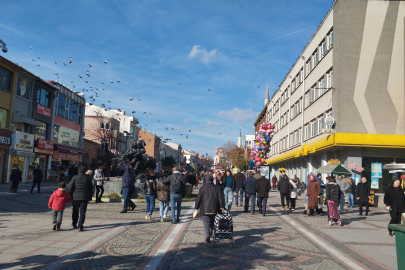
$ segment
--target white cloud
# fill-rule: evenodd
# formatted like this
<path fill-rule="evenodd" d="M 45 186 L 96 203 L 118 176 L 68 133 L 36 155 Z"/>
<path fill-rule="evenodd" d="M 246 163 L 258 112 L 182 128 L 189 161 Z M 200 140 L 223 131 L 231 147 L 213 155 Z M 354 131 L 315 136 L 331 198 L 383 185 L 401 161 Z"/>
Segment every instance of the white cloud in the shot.
<path fill-rule="evenodd" d="M 220 122 L 214 121 L 209 121 L 205 124 L 208 126 L 213 126 L 214 127 L 219 126 L 222 124 Z"/>
<path fill-rule="evenodd" d="M 253 124 L 254 121 L 258 115 L 258 113 L 257 112 L 253 112 L 252 108 L 245 109 L 241 109 L 236 107 L 229 111 L 221 111 L 217 114 L 221 117 L 223 117 L 229 120 L 232 120 L 239 123 L 246 124 Z"/>
<path fill-rule="evenodd" d="M 217 49 L 215 49 L 211 51 L 207 51 L 205 47 L 201 49 L 200 50 L 200 45 L 194 45 L 191 50 L 188 56 L 189 59 L 197 58 L 198 59 L 203 63 L 205 63 L 205 64 L 210 62 L 213 61 L 217 53 Z"/>
<path fill-rule="evenodd" d="M 24 35 L 22 34 L 24 33 L 19 30 L 6 25 L 0 23 L 0 27 L 4 29 L 8 30 L 15 33 L 15 34 L 22 35 Z"/>

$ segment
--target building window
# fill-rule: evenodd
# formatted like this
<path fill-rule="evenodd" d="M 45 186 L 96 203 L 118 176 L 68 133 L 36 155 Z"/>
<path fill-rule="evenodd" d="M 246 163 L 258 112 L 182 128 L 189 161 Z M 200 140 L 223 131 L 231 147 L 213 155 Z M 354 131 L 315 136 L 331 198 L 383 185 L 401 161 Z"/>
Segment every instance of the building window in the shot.
<path fill-rule="evenodd" d="M 301 141 L 302 135 L 302 130 L 300 127 L 299 132 L 298 139 L 298 143 L 302 142 Z"/>
<path fill-rule="evenodd" d="M 319 96 L 318 94 L 319 98 L 325 91 L 325 85 L 324 78 L 323 78 L 318 82 L 319 90 Z"/>
<path fill-rule="evenodd" d="M 328 50 L 332 48 L 333 44 L 333 30 L 331 30 L 328 34 L 327 36 Z"/>
<path fill-rule="evenodd" d="M 18 79 L 17 94 L 17 96 L 19 96 L 28 100 L 30 100 L 30 96 L 32 84 L 31 80 L 29 80 L 25 78 L 20 76 Z"/>
<path fill-rule="evenodd" d="M 56 112 L 57 116 L 64 118 L 65 118 L 66 105 L 67 106 L 68 106 L 68 102 L 66 102 L 67 98 L 64 96 L 59 94 L 58 96 L 57 103 L 57 108 Z"/>
<path fill-rule="evenodd" d="M 79 147 L 79 144 L 80 132 L 58 124 L 54 124 L 54 132 L 53 130 L 54 138 L 54 142 L 60 144 L 77 148 Z"/>
<path fill-rule="evenodd" d="M 313 56 L 314 68 L 318 63 L 318 53 L 316 50 L 315 53 L 314 52 Z"/>
<path fill-rule="evenodd" d="M 310 94 L 308 91 L 305 95 L 305 107 L 308 107 L 310 104 Z"/>
<path fill-rule="evenodd" d="M 309 139 L 309 125 L 307 124 L 304 128 L 305 135 L 305 139 Z"/>
<path fill-rule="evenodd" d="M 312 91 L 313 89 L 313 96 L 312 100 L 315 101 L 317 98 L 317 90 L 316 85 L 314 85 Z"/>
<path fill-rule="evenodd" d="M 327 74 L 327 88 L 329 88 L 333 87 L 333 70 L 330 70 Z"/>
<path fill-rule="evenodd" d="M 319 48 L 320 46 L 320 59 L 322 59 L 324 57 L 325 53 L 325 40 L 323 40 L 320 45 Z"/>
<path fill-rule="evenodd" d="M 80 107 L 78 103 L 74 102 L 73 100 L 69 100 L 69 115 L 68 120 L 72 121 L 73 122 L 78 123 L 79 119 L 79 107 Z"/>
<path fill-rule="evenodd" d="M 35 127 L 34 134 L 34 138 L 35 140 L 39 138 L 44 139 L 46 139 L 47 128 L 47 124 L 43 122 L 37 121 L 41 126 Z"/>
<path fill-rule="evenodd" d="M 50 107 L 50 93 L 47 91 L 43 89 L 37 89 L 36 94 L 36 103 L 39 104 L 43 105 L 47 107 Z"/>
<path fill-rule="evenodd" d="M 317 125 L 316 120 L 313 120 L 311 124 L 311 137 L 312 137 L 316 136 L 317 132 L 316 134 L 317 130 Z"/>
<path fill-rule="evenodd" d="M 295 144 L 298 144 L 299 142 L 299 136 L 298 138 L 299 132 L 297 131 L 295 131 L 295 136 L 294 134 L 295 140 Z"/>
<path fill-rule="evenodd" d="M 0 128 L 2 129 L 7 128 L 8 112 L 9 111 L 1 108 L 0 109 Z M 1 77 L 1 73 L 0 75 Z"/>
<path fill-rule="evenodd" d="M 323 132 L 324 126 L 324 119 L 323 115 L 319 117 L 318 120 L 318 134 L 321 134 Z"/>
<path fill-rule="evenodd" d="M 106 123 L 100 122 L 100 129 L 102 129 L 109 130 L 110 128 L 110 123 Z"/>
<path fill-rule="evenodd" d="M 308 75 L 311 71 L 311 60 L 308 60 L 306 64 L 306 75 Z"/>
<path fill-rule="evenodd" d="M 2 67 L 0 67 L 0 90 L 8 92 L 10 92 L 11 80 L 12 76 L 12 72 Z"/>

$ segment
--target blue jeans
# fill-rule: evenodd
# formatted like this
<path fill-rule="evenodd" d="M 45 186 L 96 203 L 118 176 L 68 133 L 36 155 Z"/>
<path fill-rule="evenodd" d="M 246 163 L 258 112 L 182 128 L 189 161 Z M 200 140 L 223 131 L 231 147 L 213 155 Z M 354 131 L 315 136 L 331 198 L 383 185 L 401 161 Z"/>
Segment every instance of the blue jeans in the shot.
<path fill-rule="evenodd" d="M 236 193 L 238 193 L 234 196 L 235 198 L 235 202 L 237 206 L 238 204 L 238 197 L 240 197 L 240 202 L 243 203 L 243 195 L 244 191 L 243 188 L 236 188 Z"/>
<path fill-rule="evenodd" d="M 340 202 L 340 212 L 342 213 L 344 209 L 345 202 L 345 198 L 346 194 L 342 193 L 341 195 Z"/>
<path fill-rule="evenodd" d="M 348 201 L 348 206 L 354 206 L 354 194 L 350 193 L 345 194 L 347 195 Z"/>
<path fill-rule="evenodd" d="M 155 205 L 155 196 L 153 195 L 145 195 L 146 205 L 146 214 L 149 213 L 152 215 Z"/>
<path fill-rule="evenodd" d="M 160 217 L 162 220 L 163 216 L 167 216 L 169 205 L 169 201 L 159 201 Z"/>
<path fill-rule="evenodd" d="M 225 210 L 230 211 L 232 206 L 233 197 L 233 193 L 232 188 L 229 187 L 225 187 L 223 193 L 224 193 L 225 201 Z"/>
<path fill-rule="evenodd" d="M 125 211 L 127 210 L 127 206 L 129 203 L 129 206 L 134 207 L 135 207 L 135 205 L 131 200 L 129 197 L 130 187 L 123 187 L 123 191 L 122 194 L 124 202 L 123 209 Z"/>
<path fill-rule="evenodd" d="M 177 202 L 177 219 L 179 219 L 181 211 L 182 195 L 180 194 L 170 194 L 171 206 L 172 219 L 175 220 L 176 220 L 175 209 L 175 202 Z"/>
<path fill-rule="evenodd" d="M 255 208 L 256 194 L 251 194 L 245 193 L 246 196 L 245 201 L 245 206 L 244 211 L 247 212 L 248 212 L 249 200 L 250 197 L 251 208 L 251 211 L 249 212 L 254 213 Z"/>

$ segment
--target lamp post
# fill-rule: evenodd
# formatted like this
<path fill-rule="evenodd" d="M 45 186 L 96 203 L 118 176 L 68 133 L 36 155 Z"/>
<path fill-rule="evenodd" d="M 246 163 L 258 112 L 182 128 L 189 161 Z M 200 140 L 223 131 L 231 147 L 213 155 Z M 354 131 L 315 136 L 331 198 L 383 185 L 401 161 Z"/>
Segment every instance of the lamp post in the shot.
<path fill-rule="evenodd" d="M 0 39 L 0 47 L 2 47 L 2 49 L 3 53 L 7 53 L 8 52 L 8 48 L 6 47 L 6 43 Z"/>
<path fill-rule="evenodd" d="M 128 151 L 128 139 L 130 135 L 130 133 L 126 131 L 124 131 L 124 136 L 126 137 L 125 148 L 125 152 Z"/>

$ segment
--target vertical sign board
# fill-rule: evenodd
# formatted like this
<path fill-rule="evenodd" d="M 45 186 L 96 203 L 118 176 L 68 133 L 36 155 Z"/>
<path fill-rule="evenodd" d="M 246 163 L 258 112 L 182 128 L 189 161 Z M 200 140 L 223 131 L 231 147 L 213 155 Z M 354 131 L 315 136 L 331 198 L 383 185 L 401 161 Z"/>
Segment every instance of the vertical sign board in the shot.
<path fill-rule="evenodd" d="M 266 179 L 270 179 L 270 170 L 269 166 L 260 166 L 259 169 L 260 167 L 260 171 L 265 173 L 265 175 Z"/>
<path fill-rule="evenodd" d="M 379 178 L 371 178 L 371 189 L 379 189 Z"/>
<path fill-rule="evenodd" d="M 382 163 L 372 163 L 371 166 L 371 178 L 382 178 Z"/>

